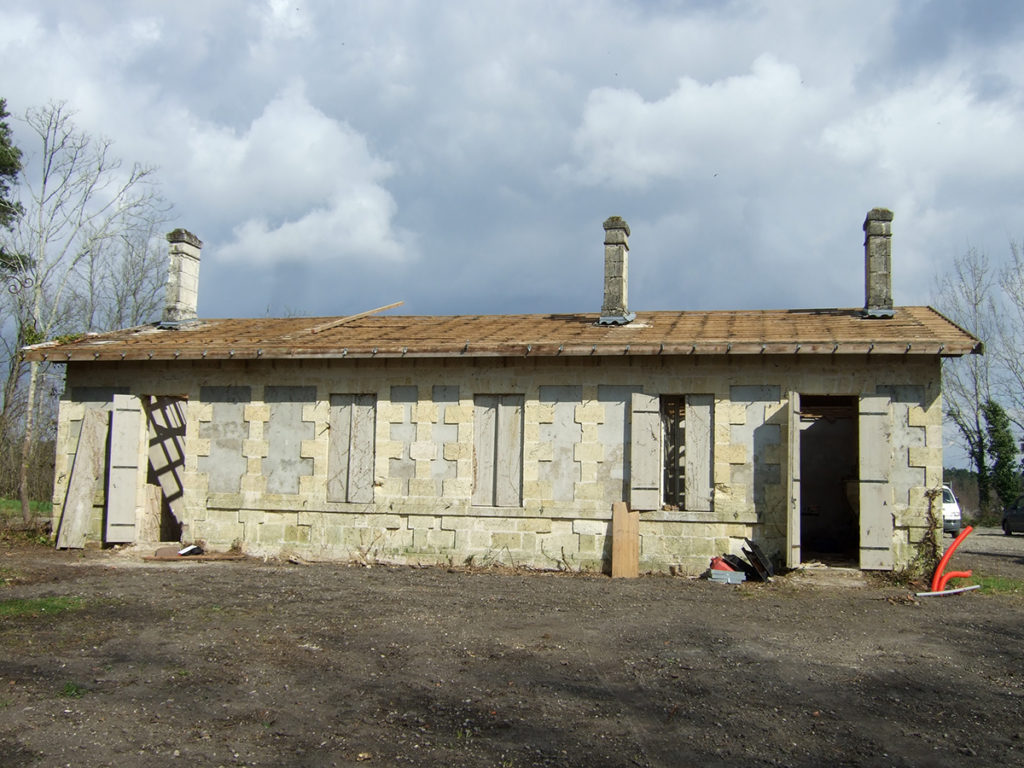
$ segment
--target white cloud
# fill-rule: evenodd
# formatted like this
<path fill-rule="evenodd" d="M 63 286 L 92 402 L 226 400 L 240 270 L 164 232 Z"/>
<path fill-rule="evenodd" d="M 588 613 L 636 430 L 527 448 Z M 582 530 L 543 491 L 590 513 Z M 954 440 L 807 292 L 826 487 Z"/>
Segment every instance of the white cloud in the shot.
<path fill-rule="evenodd" d="M 33 46 L 38 45 L 44 36 L 44 31 L 36 16 L 26 12 L 11 11 L 0 16 L 0 54 L 6 55 L 12 51 L 16 53 L 24 50 L 28 50 Z"/>
<path fill-rule="evenodd" d="M 802 143 L 801 135 L 818 120 L 826 101 L 817 91 L 802 84 L 800 70 L 765 53 L 754 61 L 748 74 L 726 77 L 704 85 L 691 77 L 681 77 L 675 90 L 659 101 L 646 101 L 633 90 L 602 88 L 591 91 L 572 145 L 580 164 L 574 169 L 566 167 L 562 172 L 588 184 L 610 183 L 630 188 L 642 187 L 660 178 L 672 178 L 699 172 L 705 175 L 733 170 L 760 175 L 774 167 Z"/>
<path fill-rule="evenodd" d="M 188 173 L 178 179 L 191 209 L 212 211 L 222 224 L 232 222 L 233 237 L 218 248 L 219 257 L 266 264 L 284 260 L 318 261 L 365 256 L 398 261 L 413 256 L 409 236 L 391 225 L 398 206 L 382 184 L 392 173 L 391 165 L 372 156 L 364 137 L 342 121 L 333 120 L 309 103 L 301 85 L 296 82 L 271 101 L 243 133 L 191 119 L 184 159 Z"/>
<path fill-rule="evenodd" d="M 944 72 L 895 90 L 827 127 L 822 136 L 822 145 L 847 163 L 875 166 L 900 182 L 923 190 L 933 190 L 944 178 L 974 176 L 1019 178 L 1024 168 L 1024 159 L 1018 149 L 1024 132 L 1024 116 L 1011 100 L 979 100 L 962 79 L 953 73 Z"/>
<path fill-rule="evenodd" d="M 313 8 L 308 5 L 297 6 L 294 0 L 267 0 L 260 6 L 251 7 L 250 12 L 259 24 L 260 36 L 250 44 L 250 54 L 254 59 L 263 60 L 274 57 L 278 45 L 311 38 L 313 31 Z"/>

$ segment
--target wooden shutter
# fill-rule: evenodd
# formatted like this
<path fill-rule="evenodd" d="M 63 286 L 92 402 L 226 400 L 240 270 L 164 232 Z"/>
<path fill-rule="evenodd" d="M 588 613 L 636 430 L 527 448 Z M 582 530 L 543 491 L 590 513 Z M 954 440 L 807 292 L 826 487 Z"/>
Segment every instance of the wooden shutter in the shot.
<path fill-rule="evenodd" d="M 102 472 L 108 427 L 109 412 L 96 408 L 86 408 L 60 520 L 56 544 L 56 548 L 82 548 L 85 544 L 92 515 L 94 492 Z"/>
<path fill-rule="evenodd" d="M 111 421 L 110 462 L 108 472 L 108 478 L 105 541 L 109 543 L 125 543 L 134 541 L 137 511 L 138 472 L 142 444 L 140 438 L 141 416 L 141 405 L 137 397 L 129 395 L 114 394 Z"/>
<path fill-rule="evenodd" d="M 713 420 L 714 396 L 709 394 L 693 394 L 686 396 L 685 411 L 685 451 L 684 455 L 685 467 L 685 506 L 686 510 L 707 511 L 712 510 L 713 484 Z"/>
<path fill-rule="evenodd" d="M 859 399 L 859 426 L 860 564 L 861 569 L 891 570 L 893 566 L 892 543 L 894 529 L 892 487 L 889 481 L 892 465 L 892 424 L 889 398 L 885 396 L 864 396 Z"/>
<path fill-rule="evenodd" d="M 368 503 L 373 502 L 374 482 L 375 446 L 376 420 L 375 415 L 376 399 L 374 395 L 356 395 L 352 406 L 351 435 L 349 454 L 348 489 L 348 501 L 358 503 Z"/>
<path fill-rule="evenodd" d="M 479 506 L 501 506 L 510 507 L 521 506 L 522 490 L 523 424 L 524 397 L 520 395 L 477 395 L 475 399 L 474 422 L 474 484 L 472 504 Z"/>
<path fill-rule="evenodd" d="M 500 397 L 497 406 L 496 445 L 494 491 L 494 506 L 513 507 L 521 505 L 522 471 L 522 441 L 523 397 L 518 395 L 505 395 Z"/>
<path fill-rule="evenodd" d="M 662 471 L 660 402 L 658 396 L 633 392 L 631 406 L 630 507 L 635 510 L 655 510 L 661 507 L 661 477 Z"/>
<path fill-rule="evenodd" d="M 360 503 L 373 502 L 375 450 L 375 411 L 376 399 L 374 395 L 339 394 L 330 396 L 330 429 L 327 495 L 329 501 Z"/>
<path fill-rule="evenodd" d="M 792 390 L 789 394 L 789 407 L 787 441 L 787 489 L 786 564 L 790 569 L 799 566 L 801 562 L 801 506 L 800 481 L 800 395 Z"/>
<path fill-rule="evenodd" d="M 493 506 L 495 497 L 494 487 L 496 448 L 496 434 L 498 397 L 493 395 L 476 395 L 474 407 L 474 486 L 471 504 L 481 506 Z"/>

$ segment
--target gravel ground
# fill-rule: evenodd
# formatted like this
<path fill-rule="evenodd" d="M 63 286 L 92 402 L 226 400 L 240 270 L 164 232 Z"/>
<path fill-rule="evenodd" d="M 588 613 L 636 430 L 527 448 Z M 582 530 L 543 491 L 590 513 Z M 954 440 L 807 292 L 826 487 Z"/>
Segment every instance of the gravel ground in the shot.
<path fill-rule="evenodd" d="M 0 548 L 0 598 L 73 597 L 73 610 L 0 618 L 0 766 L 717 766 L 983 766 L 1024 764 L 1024 594 L 982 594 L 916 599 L 912 589 L 877 578 L 826 578 L 807 573 L 734 587 L 667 576 L 618 581 L 596 576 L 262 562 L 147 563 L 131 552 L 56 552 L 38 547 Z M 972 533 L 953 559 L 953 568 L 1024 580 L 1024 536 L 1005 537 L 995 528 Z"/>

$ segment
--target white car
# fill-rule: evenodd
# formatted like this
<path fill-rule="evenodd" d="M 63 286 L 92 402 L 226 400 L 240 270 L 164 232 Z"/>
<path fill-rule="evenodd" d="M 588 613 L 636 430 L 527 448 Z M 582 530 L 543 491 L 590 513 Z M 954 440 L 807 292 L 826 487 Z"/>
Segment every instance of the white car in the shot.
<path fill-rule="evenodd" d="M 943 532 L 955 536 L 960 533 L 962 525 L 961 514 L 961 510 L 957 500 L 950 486 L 944 485 L 942 489 L 942 498 Z"/>

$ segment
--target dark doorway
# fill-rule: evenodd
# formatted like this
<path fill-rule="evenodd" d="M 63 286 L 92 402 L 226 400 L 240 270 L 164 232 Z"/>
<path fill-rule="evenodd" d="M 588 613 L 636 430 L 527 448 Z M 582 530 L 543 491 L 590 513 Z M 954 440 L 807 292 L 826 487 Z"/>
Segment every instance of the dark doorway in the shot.
<path fill-rule="evenodd" d="M 859 545 L 858 456 L 858 411 L 857 398 L 849 396 L 800 395 L 800 409 L 801 557 L 805 562 L 816 559 L 833 564 L 856 565 Z"/>
<path fill-rule="evenodd" d="M 149 446 L 147 483 L 158 491 L 158 520 L 153 521 L 158 529 L 159 540 L 167 542 L 181 540 L 183 530 L 178 512 L 183 499 L 183 478 L 185 459 L 186 399 L 182 397 L 161 396 L 149 398 L 147 411 Z"/>

